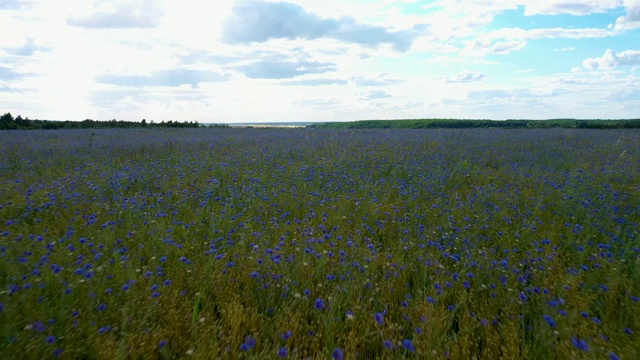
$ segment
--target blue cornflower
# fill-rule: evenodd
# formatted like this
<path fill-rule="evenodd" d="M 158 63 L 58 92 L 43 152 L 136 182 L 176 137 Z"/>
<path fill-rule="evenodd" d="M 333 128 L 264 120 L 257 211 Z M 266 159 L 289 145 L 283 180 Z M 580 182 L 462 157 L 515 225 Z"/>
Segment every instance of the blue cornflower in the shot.
<path fill-rule="evenodd" d="M 526 294 L 522 292 L 520 292 L 519 295 L 520 300 L 524 302 L 527 302 L 528 298 Z"/>
<path fill-rule="evenodd" d="M 614 352 L 610 352 L 608 355 L 609 359 L 612 360 L 620 360 L 621 358 Z"/>
<path fill-rule="evenodd" d="M 427 302 L 430 303 L 435 304 L 436 302 L 436 301 L 433 297 L 429 296 L 426 299 Z"/>
<path fill-rule="evenodd" d="M 316 310 L 323 310 L 325 306 L 325 305 L 324 301 L 320 298 L 317 298 L 315 301 L 315 302 L 314 306 Z"/>
<path fill-rule="evenodd" d="M 292 332 L 291 331 L 287 331 L 286 333 L 281 334 L 281 338 L 284 340 L 287 340 L 292 336 Z"/>
<path fill-rule="evenodd" d="M 102 311 L 106 310 L 107 306 L 105 303 L 102 303 L 98 305 L 97 308 L 98 311 Z"/>
<path fill-rule="evenodd" d="M 384 323 L 384 315 L 382 313 L 378 312 L 374 314 L 374 318 L 376 322 L 380 325 L 383 325 Z"/>
<path fill-rule="evenodd" d="M 288 355 L 288 349 L 284 346 L 280 348 L 277 353 L 278 357 L 282 358 L 286 358 Z"/>
<path fill-rule="evenodd" d="M 159 348 L 161 349 L 165 347 L 168 343 L 166 340 L 160 340 L 159 344 Z"/>
<path fill-rule="evenodd" d="M 56 337 L 52 335 L 51 335 L 46 338 L 46 343 L 50 345 L 55 343 L 56 341 Z"/>
<path fill-rule="evenodd" d="M 111 331 L 112 328 L 109 326 L 105 326 L 100 328 L 99 328 L 98 332 L 101 334 Z"/>
<path fill-rule="evenodd" d="M 545 315 L 547 314 L 543 315 L 544 320 L 548 323 L 549 326 L 554 327 L 556 326 L 556 323 L 554 319 L 549 315 Z"/>
<path fill-rule="evenodd" d="M 383 346 L 387 349 L 393 349 L 394 347 L 394 346 L 393 342 L 387 339 L 383 341 Z"/>
<path fill-rule="evenodd" d="M 414 346 L 411 341 L 412 340 L 407 339 L 404 339 L 402 342 L 403 347 L 409 351 L 411 352 L 415 352 L 416 350 Z"/>
<path fill-rule="evenodd" d="M 573 344 L 576 348 L 585 352 L 588 352 L 590 348 L 586 340 L 574 337 L 572 337 L 572 342 Z"/>
<path fill-rule="evenodd" d="M 252 271 L 254 272 L 251 272 L 249 276 L 254 279 L 258 277 L 259 275 L 260 274 L 256 271 Z"/>
<path fill-rule="evenodd" d="M 246 336 L 245 338 L 245 342 L 242 344 L 241 349 L 242 351 L 246 351 L 252 348 L 256 345 L 256 341 L 253 337 L 249 336 Z"/>
<path fill-rule="evenodd" d="M 344 352 L 341 348 L 337 347 L 333 350 L 332 357 L 334 360 L 344 360 Z"/>
<path fill-rule="evenodd" d="M 601 324 L 601 320 L 599 318 L 595 317 L 593 317 L 592 320 L 595 324 L 599 325 Z"/>

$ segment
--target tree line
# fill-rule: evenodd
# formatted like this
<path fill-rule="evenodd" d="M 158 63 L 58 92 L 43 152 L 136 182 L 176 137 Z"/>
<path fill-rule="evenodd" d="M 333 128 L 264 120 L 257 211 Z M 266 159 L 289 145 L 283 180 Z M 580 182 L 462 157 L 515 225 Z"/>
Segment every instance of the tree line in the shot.
<path fill-rule="evenodd" d="M 353 129 L 390 129 L 394 128 L 413 129 L 444 128 L 503 128 L 507 129 L 526 128 L 574 128 L 607 129 L 634 128 L 640 128 L 640 119 L 633 119 L 611 120 L 597 119 L 591 120 L 569 119 L 529 120 L 471 120 L 449 119 L 412 119 L 408 120 L 367 120 L 344 122 L 332 122 L 313 124 L 307 127 L 314 128 Z"/>
<path fill-rule="evenodd" d="M 36 120 L 32 120 L 28 118 L 24 118 L 20 115 L 14 118 L 11 113 L 6 113 L 0 117 L 0 130 L 41 129 L 71 129 L 94 128 L 131 128 L 152 127 L 175 128 L 197 128 L 201 126 L 197 121 L 181 122 L 171 120 L 158 122 L 143 120 L 139 122 L 132 121 L 116 120 L 100 121 L 89 119 L 81 121 L 72 121 Z"/>

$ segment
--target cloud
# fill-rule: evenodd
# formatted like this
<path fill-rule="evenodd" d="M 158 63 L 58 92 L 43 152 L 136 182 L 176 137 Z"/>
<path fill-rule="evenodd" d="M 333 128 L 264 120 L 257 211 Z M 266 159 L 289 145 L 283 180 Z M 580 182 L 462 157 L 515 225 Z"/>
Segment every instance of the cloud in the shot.
<path fill-rule="evenodd" d="M 596 38 L 602 38 L 615 35 L 615 33 L 611 31 L 597 28 L 581 28 L 577 29 L 559 28 L 542 28 L 540 29 L 534 29 L 527 31 L 527 38 L 530 39 L 555 38 L 569 38 L 573 39 Z"/>
<path fill-rule="evenodd" d="M 483 56 L 491 53 L 505 55 L 521 49 L 525 47 L 528 41 L 542 39 L 558 39 L 556 38 L 571 39 L 602 38 L 616 35 L 616 31 L 596 28 L 581 28 L 577 29 L 559 28 L 543 28 L 527 30 L 519 28 L 502 28 L 497 30 L 492 31 L 482 34 L 476 39 L 467 42 L 467 52 L 477 56 Z"/>
<path fill-rule="evenodd" d="M 360 97 L 360 100 L 377 100 L 381 99 L 390 98 L 391 96 L 392 95 L 382 90 L 372 90 Z"/>
<path fill-rule="evenodd" d="M 32 1 L 20 0 L 2 0 L 0 3 L 0 10 L 27 10 L 31 9 L 33 3 Z"/>
<path fill-rule="evenodd" d="M 575 48 L 573 47 L 564 47 L 560 48 L 557 48 L 556 47 L 555 52 L 564 52 L 575 51 Z"/>
<path fill-rule="evenodd" d="M 324 78 L 322 79 L 309 79 L 299 80 L 287 81 L 280 83 L 281 85 L 296 86 L 310 86 L 333 85 L 344 85 L 348 84 L 348 80 Z"/>
<path fill-rule="evenodd" d="M 495 42 L 491 47 L 491 52 L 497 54 L 508 54 L 512 51 L 520 50 L 526 45 L 526 41 L 522 40 L 513 40 L 515 41 Z"/>
<path fill-rule="evenodd" d="M 240 61 L 244 59 L 243 57 L 231 55 L 227 55 L 211 54 L 205 51 L 193 51 L 185 55 L 179 56 L 181 63 L 189 64 L 204 63 L 211 63 L 216 64 L 225 65 Z"/>
<path fill-rule="evenodd" d="M 265 42 L 271 39 L 310 39 L 327 38 L 362 45 L 368 47 L 376 47 L 382 44 L 390 44 L 398 51 L 407 51 L 415 38 L 426 30 L 426 25 L 417 26 L 410 30 L 392 32 L 384 27 L 359 23 L 351 17 L 333 18 L 323 18 L 307 11 L 301 6 L 286 2 L 270 2 L 255 0 L 241 0 L 234 6 L 232 16 L 224 23 L 221 40 L 228 44 L 237 44 L 259 42 Z"/>
<path fill-rule="evenodd" d="M 66 20 L 68 25 L 95 29 L 102 28 L 114 29 L 115 28 L 153 28 L 157 26 L 159 18 L 163 15 L 159 2 L 155 0 L 133 0 L 131 1 L 103 2 L 98 5 L 98 9 L 93 13 L 88 16 L 78 18 L 74 17 L 70 17 Z"/>
<path fill-rule="evenodd" d="M 38 46 L 33 38 L 27 38 L 25 44 L 21 46 L 13 48 L 2 48 L 7 52 L 13 55 L 20 56 L 30 56 L 34 55 L 36 51 L 46 52 L 51 50 L 51 48 L 40 46 Z"/>
<path fill-rule="evenodd" d="M 467 97 L 468 100 L 475 100 L 483 102 L 497 102 L 525 100 L 528 101 L 535 100 L 541 98 L 551 97 L 559 95 L 559 91 L 556 90 L 548 92 L 537 92 L 524 88 L 518 88 L 514 89 L 493 89 L 472 91 L 468 92 Z"/>
<path fill-rule="evenodd" d="M 368 87 L 387 86 L 392 84 L 396 84 L 402 81 L 395 79 L 370 79 L 359 77 L 357 77 L 353 79 L 354 83 L 358 86 Z"/>
<path fill-rule="evenodd" d="M 307 99 L 293 102 L 293 105 L 296 106 L 306 108 L 312 108 L 320 110 L 327 110 L 327 108 L 334 106 L 339 104 L 339 101 L 335 98 L 323 98 L 319 99 Z"/>
<path fill-rule="evenodd" d="M 617 18 L 614 28 L 616 30 L 629 30 L 633 29 L 640 28 L 640 2 L 632 2 L 627 8 L 627 15 Z"/>
<path fill-rule="evenodd" d="M 9 87 L 0 85 L 0 93 L 24 93 L 28 92 L 28 90 Z"/>
<path fill-rule="evenodd" d="M 464 71 L 454 76 L 450 77 L 446 79 L 446 82 L 453 83 L 462 83 L 475 82 L 484 80 L 486 74 L 472 72 L 468 71 Z"/>
<path fill-rule="evenodd" d="M 95 80 L 100 83 L 109 84 L 120 86 L 139 87 L 162 86 L 175 87 L 188 84 L 194 88 L 198 87 L 200 83 L 207 82 L 216 82 L 225 81 L 228 77 L 215 72 L 204 70 L 174 69 L 156 72 L 150 75 L 117 75 L 109 74 L 100 76 Z"/>
<path fill-rule="evenodd" d="M 260 60 L 244 65 L 235 66 L 229 68 L 242 72 L 246 77 L 256 79 L 280 79 L 291 78 L 307 74 L 325 73 L 335 71 L 336 67 L 334 63 L 326 62 L 320 62 L 305 60 L 287 59 L 281 56 L 273 56 L 272 58 Z"/>
<path fill-rule="evenodd" d="M 640 89 L 637 89 L 629 87 L 623 87 L 625 88 L 615 90 L 610 92 L 606 94 L 605 99 L 610 101 L 619 102 L 625 102 L 632 101 L 637 102 L 640 98 Z"/>
<path fill-rule="evenodd" d="M 567 14 L 580 16 L 598 13 L 603 13 L 609 10 L 615 9 L 621 6 L 621 0 L 539 0 L 527 2 L 524 14 L 527 16 L 536 15 L 554 15 Z"/>
<path fill-rule="evenodd" d="M 640 64 L 640 50 L 628 50 L 618 53 L 615 50 L 607 49 L 602 57 L 584 59 L 583 65 L 586 69 L 593 70 L 610 70 L 620 66 L 632 65 L 636 65 Z"/>
<path fill-rule="evenodd" d="M 9 81 L 18 80 L 22 79 L 26 77 L 33 76 L 33 74 L 17 72 L 10 68 L 6 67 L 0 65 L 0 81 Z"/>

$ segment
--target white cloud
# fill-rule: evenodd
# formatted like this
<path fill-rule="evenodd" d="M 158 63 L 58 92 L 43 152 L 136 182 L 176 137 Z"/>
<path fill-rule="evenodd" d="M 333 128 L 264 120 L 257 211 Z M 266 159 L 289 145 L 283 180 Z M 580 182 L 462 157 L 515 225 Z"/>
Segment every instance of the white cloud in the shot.
<path fill-rule="evenodd" d="M 557 15 L 561 14 L 582 15 L 587 15 L 597 13 L 601 13 L 621 7 L 623 4 L 623 0 L 536 0 L 534 1 L 518 1 L 525 4 L 525 15 Z"/>
<path fill-rule="evenodd" d="M 464 83 L 481 81 L 485 79 L 485 74 L 474 72 L 468 71 L 464 71 L 454 76 L 446 78 L 446 82 L 455 83 Z"/>
<path fill-rule="evenodd" d="M 14 47 L 6 47 L 2 49 L 7 52 L 13 55 L 20 56 L 30 56 L 34 55 L 37 51 L 45 52 L 50 51 L 51 48 L 44 46 L 37 45 L 33 38 L 30 37 L 26 39 L 24 44 L 20 46 Z"/>
<path fill-rule="evenodd" d="M 633 65 L 640 65 L 640 50 L 628 50 L 618 53 L 615 50 L 607 49 L 602 57 L 584 59 L 583 65 L 586 69 L 593 70 L 610 70 L 620 66 Z"/>
<path fill-rule="evenodd" d="M 634 0 L 628 0 L 624 2 L 627 11 L 627 15 L 617 18 L 614 27 L 615 30 L 630 30 L 640 28 L 640 1 Z"/>
<path fill-rule="evenodd" d="M 117 1 L 98 1 L 94 3 L 94 10 L 90 14 L 78 17 L 70 17 L 66 20 L 69 25 L 90 28 L 152 28 L 157 26 L 159 19 L 163 14 L 160 6 L 160 2 L 156 0 L 119 0 Z"/>
<path fill-rule="evenodd" d="M 377 100 L 389 98 L 391 97 L 391 94 L 390 94 L 385 91 L 381 90 L 372 90 L 362 95 L 361 95 L 360 99 L 363 100 L 369 101 L 370 100 Z"/>
<path fill-rule="evenodd" d="M 375 48 L 381 44 L 391 44 L 396 50 L 405 51 L 410 47 L 413 40 L 417 35 L 425 32 L 427 26 L 417 26 L 410 30 L 398 31 L 391 31 L 384 27 L 360 23 L 351 17 L 331 18 L 323 18 L 294 3 L 284 2 L 267 2 L 256 0 L 242 0 L 237 2 L 233 9 L 231 17 L 226 20 L 223 27 L 222 42 L 229 44 L 238 44 L 260 42 L 265 42 L 272 39 L 309 39 L 328 38 Z"/>
<path fill-rule="evenodd" d="M 527 30 L 519 28 L 501 28 L 501 29 L 479 34 L 476 39 L 467 42 L 464 53 L 473 56 L 484 56 L 488 54 L 500 54 L 505 55 L 521 49 L 525 47 L 528 41 L 542 39 L 578 39 L 601 38 L 617 35 L 615 31 L 593 28 L 568 29 L 566 28 L 543 28 Z"/>

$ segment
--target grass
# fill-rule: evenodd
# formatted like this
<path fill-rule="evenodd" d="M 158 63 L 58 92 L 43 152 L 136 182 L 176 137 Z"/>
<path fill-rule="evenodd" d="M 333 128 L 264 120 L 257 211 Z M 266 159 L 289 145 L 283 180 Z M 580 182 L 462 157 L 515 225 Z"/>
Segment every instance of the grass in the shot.
<path fill-rule="evenodd" d="M 103 129 L 0 133 L 0 199 L 0 352 L 6 358 L 278 358 L 341 358 L 397 358 L 586 358 L 640 358 L 639 309 L 640 132 L 633 130 L 499 130 L 495 129 L 439 130 L 217 129 Z"/>

